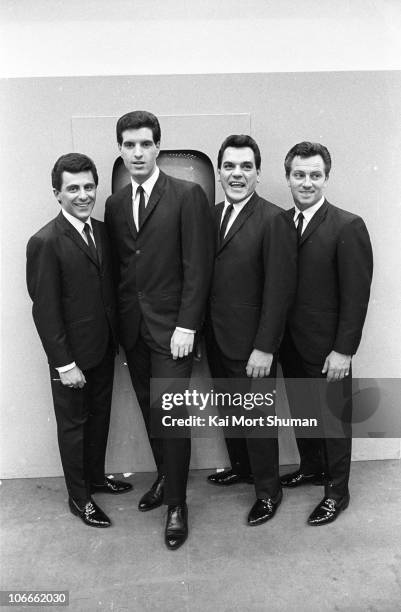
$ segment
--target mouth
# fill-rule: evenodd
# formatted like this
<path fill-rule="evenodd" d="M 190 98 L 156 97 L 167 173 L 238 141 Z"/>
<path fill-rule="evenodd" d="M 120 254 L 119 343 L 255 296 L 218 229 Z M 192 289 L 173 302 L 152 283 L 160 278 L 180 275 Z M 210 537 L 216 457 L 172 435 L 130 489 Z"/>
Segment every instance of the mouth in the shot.
<path fill-rule="evenodd" d="M 245 187 L 245 183 L 237 181 L 234 181 L 229 183 L 229 186 L 234 189 L 240 188 L 244 188 Z"/>

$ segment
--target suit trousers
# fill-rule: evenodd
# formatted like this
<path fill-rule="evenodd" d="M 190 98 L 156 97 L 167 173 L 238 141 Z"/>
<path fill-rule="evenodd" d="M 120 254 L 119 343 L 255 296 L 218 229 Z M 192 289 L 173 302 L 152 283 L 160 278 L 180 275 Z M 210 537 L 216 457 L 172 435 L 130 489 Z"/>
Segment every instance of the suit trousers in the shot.
<path fill-rule="evenodd" d="M 185 379 L 190 379 L 193 361 L 193 356 L 173 360 L 171 354 L 163 353 L 153 339 L 142 319 L 138 338 L 134 346 L 126 352 L 127 362 L 133 386 L 141 409 L 158 474 L 166 476 L 164 495 L 164 503 L 168 505 L 175 505 L 184 503 L 186 499 L 186 490 L 190 459 L 191 448 L 190 431 L 186 437 L 153 437 L 151 424 L 152 418 L 151 410 L 161 411 L 161 405 L 155 404 L 151 405 L 150 383 L 152 379 L 169 379 L 175 381 L 173 392 L 181 392 L 186 385 Z"/>
<path fill-rule="evenodd" d="M 275 498 L 280 491 L 278 442 L 277 437 L 266 438 L 256 437 L 246 437 L 246 431 L 243 437 L 230 438 L 226 436 L 225 440 L 230 461 L 233 471 L 243 476 L 253 474 L 255 485 L 256 497 L 262 499 Z M 215 382 L 215 392 L 228 392 L 233 391 L 229 379 L 243 379 L 242 391 L 245 392 L 251 388 L 252 379 L 247 377 L 246 372 L 247 360 L 233 360 L 225 356 L 221 351 L 212 331 L 208 335 L 208 360 L 211 374 L 214 379 L 220 379 L 218 386 Z M 275 379 L 276 374 L 276 360 L 273 360 L 271 371 L 269 378 Z M 227 378 L 227 385 L 223 380 Z"/>
<path fill-rule="evenodd" d="M 324 360 L 317 365 L 304 360 L 296 347 L 287 329 L 280 350 L 280 356 L 290 410 L 293 417 L 300 418 L 317 417 L 319 424 L 319 437 L 302 438 L 297 436 L 297 444 L 300 456 L 300 470 L 307 474 L 325 472 L 325 495 L 337 500 L 348 494 L 348 484 L 350 471 L 352 438 L 352 375 L 340 381 L 327 383 L 325 374 L 321 372 Z M 293 379 L 304 379 L 298 381 Z"/>
<path fill-rule="evenodd" d="M 115 351 L 110 342 L 106 352 L 99 365 L 87 370 L 83 370 L 86 382 L 82 389 L 77 389 L 62 385 L 59 380 L 54 380 L 58 375 L 57 371 L 51 366 L 50 371 L 51 384 L 57 427 L 59 449 L 68 493 L 81 507 L 90 499 L 90 484 L 103 484 L 105 475 L 105 459 L 110 417 L 114 370 Z"/>

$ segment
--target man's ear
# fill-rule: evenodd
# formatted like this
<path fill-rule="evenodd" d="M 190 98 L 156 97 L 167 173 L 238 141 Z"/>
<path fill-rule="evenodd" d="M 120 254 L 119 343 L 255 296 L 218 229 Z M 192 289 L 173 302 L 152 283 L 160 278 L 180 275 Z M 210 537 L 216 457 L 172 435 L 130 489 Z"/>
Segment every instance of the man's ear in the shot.
<path fill-rule="evenodd" d="M 60 193 L 57 189 L 53 188 L 53 191 L 54 195 L 59 203 L 61 203 L 60 194 Z"/>
<path fill-rule="evenodd" d="M 260 167 L 257 171 L 257 182 L 260 182 L 260 178 L 261 172 Z"/>
<path fill-rule="evenodd" d="M 160 152 L 160 141 L 156 143 L 155 144 L 157 151 L 157 156 L 156 156 L 157 158 Z"/>
<path fill-rule="evenodd" d="M 220 170 L 221 169 L 217 168 L 217 177 L 218 175 L 217 181 L 220 182 L 221 182 Z"/>

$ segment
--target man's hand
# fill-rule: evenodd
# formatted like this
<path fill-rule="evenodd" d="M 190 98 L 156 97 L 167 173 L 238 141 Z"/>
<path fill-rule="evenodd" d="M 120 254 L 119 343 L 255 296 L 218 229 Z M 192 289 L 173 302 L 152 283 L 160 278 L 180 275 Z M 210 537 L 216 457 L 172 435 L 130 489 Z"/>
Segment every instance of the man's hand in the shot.
<path fill-rule="evenodd" d="M 251 354 L 248 361 L 246 368 L 246 372 L 248 377 L 258 378 L 259 377 L 267 377 L 269 374 L 273 359 L 273 354 L 263 352 L 257 349 L 254 349 Z"/>
<path fill-rule="evenodd" d="M 349 375 L 352 355 L 347 355 L 341 354 L 335 351 L 331 351 L 329 355 L 326 357 L 324 365 L 322 371 L 323 375 L 327 373 L 327 382 L 333 382 L 341 380 L 345 377 Z"/>
<path fill-rule="evenodd" d="M 85 376 L 78 366 L 74 366 L 74 367 L 66 372 L 60 373 L 60 380 L 63 385 L 73 388 L 83 388 L 86 382 Z"/>
<path fill-rule="evenodd" d="M 192 352 L 193 348 L 195 333 L 193 332 L 186 332 L 176 329 L 173 334 L 170 343 L 171 353 L 174 360 L 178 358 L 186 357 Z"/>

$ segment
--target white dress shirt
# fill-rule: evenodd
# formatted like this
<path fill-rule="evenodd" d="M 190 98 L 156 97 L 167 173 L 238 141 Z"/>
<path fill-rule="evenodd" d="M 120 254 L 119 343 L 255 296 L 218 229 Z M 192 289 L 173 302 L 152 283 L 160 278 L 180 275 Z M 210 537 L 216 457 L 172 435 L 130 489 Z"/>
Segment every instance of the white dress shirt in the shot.
<path fill-rule="evenodd" d="M 303 234 L 307 226 L 315 214 L 323 204 L 325 199 L 324 195 L 317 203 L 306 209 L 302 211 L 295 205 L 295 210 L 293 219 L 296 227 L 298 226 L 299 218 L 299 214 L 302 212 L 304 218 L 303 221 L 302 231 L 301 234 Z"/>
<path fill-rule="evenodd" d="M 235 220 L 241 211 L 251 198 L 254 192 L 245 199 L 240 202 L 236 203 L 231 203 L 226 199 L 225 199 L 223 212 L 221 217 L 220 224 L 220 228 L 227 209 L 230 204 L 234 205 L 233 206 L 233 210 L 229 219 L 224 236 L 225 237 L 233 224 Z"/>

